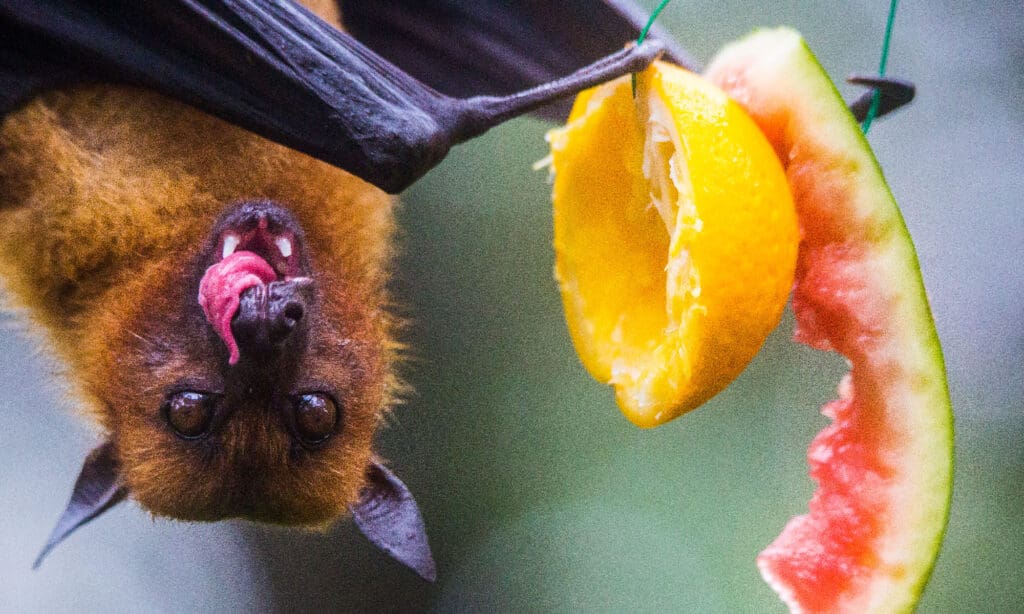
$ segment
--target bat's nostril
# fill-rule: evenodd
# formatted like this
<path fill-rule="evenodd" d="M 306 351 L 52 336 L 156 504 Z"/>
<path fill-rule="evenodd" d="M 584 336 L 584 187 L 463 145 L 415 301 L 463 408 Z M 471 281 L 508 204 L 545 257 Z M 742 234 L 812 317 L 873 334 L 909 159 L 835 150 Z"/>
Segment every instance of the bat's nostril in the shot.
<path fill-rule="evenodd" d="M 301 320 L 304 315 L 304 308 L 300 302 L 291 301 L 285 307 L 283 313 L 286 319 L 294 323 L 296 323 Z"/>
<path fill-rule="evenodd" d="M 293 352 L 304 337 L 296 332 L 307 326 L 306 317 L 308 305 L 312 298 L 312 283 L 307 277 L 287 281 L 259 284 L 247 289 L 241 293 L 237 311 L 232 320 L 231 328 L 241 356 L 247 356 L 251 359 L 268 360 L 278 357 L 283 353 Z"/>
<path fill-rule="evenodd" d="M 300 322 L 304 315 L 305 310 L 301 302 L 295 301 L 289 301 L 273 319 L 269 324 L 270 328 L 270 339 L 271 343 L 276 344 L 283 342 L 287 337 L 291 335 Z"/>

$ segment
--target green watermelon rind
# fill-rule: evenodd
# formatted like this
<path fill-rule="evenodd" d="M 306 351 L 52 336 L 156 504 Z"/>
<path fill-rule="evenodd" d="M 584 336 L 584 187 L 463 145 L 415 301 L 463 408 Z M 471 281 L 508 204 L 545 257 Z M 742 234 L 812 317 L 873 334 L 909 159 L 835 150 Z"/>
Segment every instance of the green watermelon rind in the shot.
<path fill-rule="evenodd" d="M 916 535 L 902 535 L 910 553 L 907 578 L 899 582 L 880 577 L 862 585 L 868 593 L 855 598 L 850 609 L 865 608 L 860 611 L 912 611 L 930 576 L 944 535 L 952 493 L 953 421 L 941 347 L 928 304 L 914 247 L 902 216 L 864 135 L 822 67 L 798 33 L 786 28 L 758 31 L 722 49 L 705 74 L 749 110 L 771 139 L 771 113 L 761 119 L 745 97 L 756 84 L 760 103 L 766 90 L 777 98 L 769 102 L 796 105 L 798 112 L 796 132 L 811 139 L 810 147 L 828 148 L 850 158 L 857 202 L 852 203 L 850 231 L 859 246 L 868 246 L 880 265 L 878 278 L 893 285 L 893 312 L 886 314 L 887 321 L 900 323 L 891 332 L 900 357 L 899 367 L 918 376 L 916 387 L 905 390 L 910 415 L 893 417 L 907 422 L 887 425 L 909 436 L 902 454 L 886 456 L 912 477 L 899 485 L 917 489 L 904 515 L 916 517 L 916 525 L 907 529 Z M 762 568 L 762 573 L 794 611 L 802 609 L 778 582 L 773 582 Z M 886 538 L 902 537 L 895 532 Z"/>

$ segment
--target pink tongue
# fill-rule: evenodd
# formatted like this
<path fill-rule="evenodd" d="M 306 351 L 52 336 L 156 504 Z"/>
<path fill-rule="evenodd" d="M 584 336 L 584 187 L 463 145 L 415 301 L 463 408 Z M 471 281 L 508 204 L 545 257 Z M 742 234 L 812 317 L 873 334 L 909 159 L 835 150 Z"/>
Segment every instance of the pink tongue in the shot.
<path fill-rule="evenodd" d="M 239 359 L 239 350 L 231 329 L 231 322 L 239 306 L 241 294 L 250 287 L 271 282 L 277 279 L 276 271 L 262 258 L 253 252 L 245 251 L 238 251 L 208 268 L 200 283 L 198 300 L 209 322 L 228 347 L 230 353 L 229 364 L 235 364 Z"/>

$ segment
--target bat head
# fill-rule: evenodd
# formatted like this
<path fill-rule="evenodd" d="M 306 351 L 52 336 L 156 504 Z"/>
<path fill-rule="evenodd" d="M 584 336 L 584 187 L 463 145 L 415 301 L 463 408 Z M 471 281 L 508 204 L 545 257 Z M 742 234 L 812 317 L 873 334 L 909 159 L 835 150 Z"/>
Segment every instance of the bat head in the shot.
<path fill-rule="evenodd" d="M 112 439 L 125 484 L 138 502 L 156 514 L 188 520 L 217 520 L 233 516 L 284 524 L 319 525 L 334 519 L 358 496 L 370 458 L 371 439 L 387 402 L 385 338 L 369 307 L 347 293 L 345 276 L 324 266 L 296 216 L 281 205 L 264 200 L 231 204 L 203 240 L 200 250 L 180 275 L 171 275 L 155 283 L 109 341 L 120 363 L 107 397 L 120 408 L 113 414 Z"/>
<path fill-rule="evenodd" d="M 87 459 L 75 491 L 49 547 L 121 498 L 130 497 L 154 514 L 185 520 L 211 521 L 235 517 L 302 527 L 322 527 L 350 512 L 369 538 L 428 578 L 433 573 L 419 515 L 408 491 L 373 455 L 372 440 L 401 387 L 394 373 L 396 319 L 389 314 L 386 289 L 394 225 L 391 197 L 351 175 L 158 96 L 127 89 L 84 89 L 42 98 L 7 120 L 0 134 L 9 206 L 0 206 L 0 263 L 11 293 L 43 327 L 66 361 L 90 412 L 106 434 L 106 443 Z"/>
<path fill-rule="evenodd" d="M 235 517 L 286 525 L 323 526 L 350 510 L 367 538 L 429 580 L 434 578 L 434 566 L 418 509 L 407 488 L 372 456 L 371 441 L 395 386 L 390 375 L 389 333 L 379 305 L 368 305 L 351 297 L 354 285 L 336 270 L 319 263 L 334 259 L 317 251 L 294 212 L 270 200 L 236 202 L 226 208 L 185 267 L 158 267 L 159 275 L 148 281 L 147 294 L 121 303 L 131 306 L 109 333 L 106 356 L 115 363 L 97 366 L 109 376 L 101 392 L 113 411 L 109 413 L 110 440 L 88 458 L 65 515 L 40 558 L 76 528 L 129 494 L 152 513 L 185 520 L 212 521 Z"/>

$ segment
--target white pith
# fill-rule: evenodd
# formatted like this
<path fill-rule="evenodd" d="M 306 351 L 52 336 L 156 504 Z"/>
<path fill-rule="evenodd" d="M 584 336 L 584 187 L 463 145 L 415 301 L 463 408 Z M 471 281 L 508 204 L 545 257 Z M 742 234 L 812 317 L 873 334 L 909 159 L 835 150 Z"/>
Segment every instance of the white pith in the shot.
<path fill-rule="evenodd" d="M 700 296 L 699 277 L 687 250 L 688 237 L 700 230 L 702 223 L 697 213 L 684 141 L 670 110 L 657 89 L 642 83 L 636 95 L 637 117 L 643 121 L 644 143 L 641 172 L 647 183 L 649 198 L 648 208 L 656 210 L 664 225 L 669 239 L 669 249 L 665 256 L 665 298 L 666 326 L 662 339 L 676 346 L 675 356 L 683 366 L 682 381 L 670 380 L 682 387 L 690 376 L 685 347 L 676 341 L 677 331 L 686 326 L 688 309 L 681 311 L 672 307 L 673 298 L 685 296 L 687 305 L 699 309 L 696 299 Z M 653 387 L 666 379 L 657 365 L 631 354 L 618 356 L 612 360 L 610 384 L 628 392 L 636 409 L 646 410 L 664 403 Z M 626 323 L 624 314 L 611 333 L 612 343 L 620 343 L 624 336 L 622 328 Z M 641 348 L 646 356 L 656 356 L 657 342 L 651 338 L 648 348 Z M 657 412 L 654 420 L 661 420 L 663 412 Z"/>

